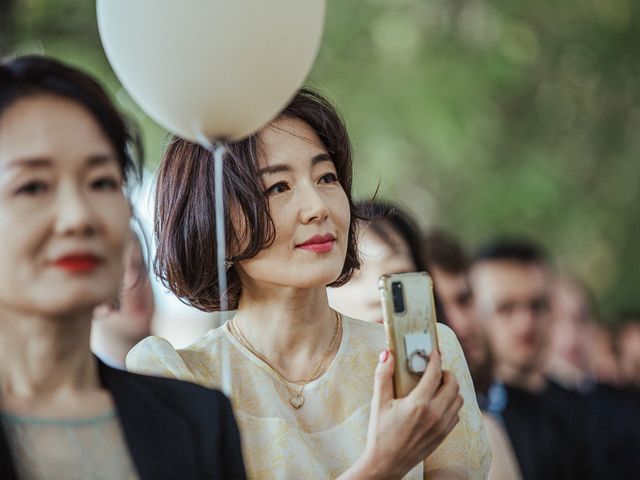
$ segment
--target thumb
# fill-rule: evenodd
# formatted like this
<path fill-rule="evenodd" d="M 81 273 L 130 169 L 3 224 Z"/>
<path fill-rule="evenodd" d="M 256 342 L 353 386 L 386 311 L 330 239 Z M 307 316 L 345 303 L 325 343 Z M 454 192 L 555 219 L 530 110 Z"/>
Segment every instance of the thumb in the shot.
<path fill-rule="evenodd" d="M 393 380 L 394 356 L 389 350 L 383 350 L 380 354 L 378 364 L 375 371 L 373 395 L 371 406 L 372 412 L 378 413 L 380 409 L 394 397 Z"/>

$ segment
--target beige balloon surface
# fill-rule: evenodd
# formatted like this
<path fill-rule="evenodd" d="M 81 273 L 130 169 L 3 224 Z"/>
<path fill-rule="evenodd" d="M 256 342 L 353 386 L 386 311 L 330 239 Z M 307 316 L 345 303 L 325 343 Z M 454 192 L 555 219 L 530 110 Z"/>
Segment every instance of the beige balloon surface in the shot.
<path fill-rule="evenodd" d="M 100 35 L 108 58 L 118 78 L 135 101 L 161 126 L 189 140 L 196 141 L 202 133 L 211 140 L 235 140 L 251 134 L 276 116 L 303 83 L 313 63 L 320 44 L 324 22 L 325 0 L 97 0 L 97 12 Z"/>

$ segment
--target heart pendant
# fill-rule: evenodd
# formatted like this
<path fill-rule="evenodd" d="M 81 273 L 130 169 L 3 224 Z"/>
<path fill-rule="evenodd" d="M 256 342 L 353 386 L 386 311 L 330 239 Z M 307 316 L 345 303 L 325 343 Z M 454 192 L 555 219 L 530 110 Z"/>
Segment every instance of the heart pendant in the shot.
<path fill-rule="evenodd" d="M 292 406 L 296 409 L 298 409 L 303 406 L 304 402 L 304 398 L 302 395 L 298 394 L 290 399 L 290 402 Z"/>

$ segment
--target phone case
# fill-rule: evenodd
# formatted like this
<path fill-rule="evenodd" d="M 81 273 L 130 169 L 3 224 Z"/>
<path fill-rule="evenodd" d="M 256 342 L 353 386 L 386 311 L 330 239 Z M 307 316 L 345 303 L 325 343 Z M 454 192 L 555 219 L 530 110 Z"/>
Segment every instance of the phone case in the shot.
<path fill-rule="evenodd" d="M 395 361 L 394 376 L 395 398 L 406 396 L 416 385 L 420 379 L 421 373 L 414 373 L 422 368 L 426 368 L 427 359 L 434 348 L 438 349 L 435 307 L 433 296 L 433 290 L 431 278 L 426 272 L 414 272 L 416 273 L 391 274 L 380 276 L 379 284 L 388 349 L 394 354 Z M 398 290 L 396 282 L 400 282 L 404 303 L 404 312 L 397 312 L 394 306 L 394 289 Z"/>

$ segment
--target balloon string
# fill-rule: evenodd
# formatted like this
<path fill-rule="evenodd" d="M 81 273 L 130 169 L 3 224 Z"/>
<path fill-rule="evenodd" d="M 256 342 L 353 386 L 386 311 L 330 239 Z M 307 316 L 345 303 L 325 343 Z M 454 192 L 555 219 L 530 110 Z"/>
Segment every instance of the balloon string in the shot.
<path fill-rule="evenodd" d="M 214 184 L 216 239 L 217 270 L 219 287 L 220 316 L 219 317 L 218 327 L 226 321 L 229 314 L 228 309 L 227 284 L 227 274 L 225 266 L 226 248 L 226 243 L 224 213 L 223 174 L 223 170 L 224 156 L 227 150 L 224 142 L 215 141 L 211 142 L 205 135 L 201 134 L 198 138 L 199 143 L 212 153 L 214 157 Z M 232 385 L 231 368 L 228 349 L 225 343 L 223 344 L 221 363 L 221 389 L 227 396 L 231 396 L 232 390 Z"/>
<path fill-rule="evenodd" d="M 224 156 L 227 150 L 224 142 L 210 141 L 204 134 L 198 134 L 198 141 L 214 155 L 214 197 L 216 237 L 217 274 L 218 274 L 221 323 L 226 319 L 228 307 L 228 299 L 226 294 L 227 286 L 227 276 L 225 267 L 226 247 L 226 242 L 224 218 L 223 172 Z"/>
<path fill-rule="evenodd" d="M 224 321 L 228 312 L 227 281 L 227 274 L 225 266 L 226 248 L 226 238 L 225 233 L 224 210 L 223 177 L 223 163 L 226 150 L 224 143 L 216 143 L 214 151 L 214 181 L 216 228 L 217 260 L 217 264 L 219 287 L 221 320 Z"/>

